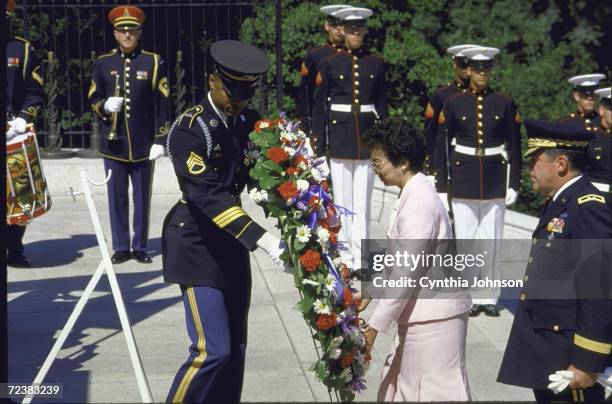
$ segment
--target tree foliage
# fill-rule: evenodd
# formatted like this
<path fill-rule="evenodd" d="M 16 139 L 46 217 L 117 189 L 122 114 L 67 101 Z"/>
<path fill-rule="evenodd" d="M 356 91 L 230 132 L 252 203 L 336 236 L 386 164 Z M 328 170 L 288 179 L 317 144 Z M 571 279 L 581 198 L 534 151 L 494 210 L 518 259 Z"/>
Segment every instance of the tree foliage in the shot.
<path fill-rule="evenodd" d="M 491 85 L 495 89 L 514 97 L 523 118 L 554 120 L 572 111 L 575 107 L 570 97 L 571 89 L 566 80 L 572 75 L 599 72 L 610 74 L 609 52 L 604 51 L 603 35 L 611 33 L 607 22 L 612 16 L 612 3 L 589 0 L 554 1 L 550 0 L 448 0 L 444 1 L 426 0 L 364 0 L 351 2 L 355 6 L 369 7 L 375 12 L 369 23 L 367 46 L 384 56 L 387 66 L 387 79 L 391 114 L 405 117 L 418 125 L 423 123 L 423 109 L 429 94 L 452 78 L 451 63 L 445 52 L 446 47 L 463 43 L 474 43 L 501 48 Z M 290 115 L 294 113 L 301 61 L 306 50 L 324 42 L 323 19 L 318 7 L 329 2 L 304 2 L 296 0 L 282 0 L 282 33 L 284 92 L 284 108 Z M 257 6 L 254 17 L 244 21 L 240 35 L 244 40 L 267 49 L 272 63 L 271 78 L 275 74 L 274 31 L 274 2 L 266 2 Z M 527 174 L 516 209 L 535 213 L 542 202 L 531 192 Z M 276 85 L 270 80 L 267 102 L 271 110 L 276 109 Z"/>

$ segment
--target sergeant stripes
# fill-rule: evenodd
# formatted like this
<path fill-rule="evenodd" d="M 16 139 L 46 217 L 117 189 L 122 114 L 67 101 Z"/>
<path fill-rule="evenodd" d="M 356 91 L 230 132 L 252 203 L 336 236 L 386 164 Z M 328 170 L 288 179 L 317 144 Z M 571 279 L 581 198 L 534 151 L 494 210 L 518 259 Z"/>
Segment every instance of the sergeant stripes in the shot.
<path fill-rule="evenodd" d="M 237 206 L 233 206 L 220 214 L 213 218 L 214 223 L 221 228 L 225 227 L 240 217 L 248 215 L 241 207 Z M 243 231 L 247 228 L 245 227 Z"/>

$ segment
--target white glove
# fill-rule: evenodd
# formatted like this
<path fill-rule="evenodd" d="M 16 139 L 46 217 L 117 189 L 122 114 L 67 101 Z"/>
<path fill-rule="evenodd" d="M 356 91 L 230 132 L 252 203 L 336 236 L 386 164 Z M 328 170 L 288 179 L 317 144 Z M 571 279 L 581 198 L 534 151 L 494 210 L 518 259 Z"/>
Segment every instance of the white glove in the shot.
<path fill-rule="evenodd" d="M 274 236 L 267 232 L 256 242 L 257 246 L 263 250 L 272 260 L 286 272 L 288 271 L 288 267 L 285 263 L 280 257 L 287 249 L 286 244 L 284 240 L 280 240 Z"/>
<path fill-rule="evenodd" d="M 121 111 L 123 104 L 124 98 L 122 97 L 110 97 L 105 101 L 104 106 L 104 110 L 108 113 L 118 112 Z"/>
<path fill-rule="evenodd" d="M 564 370 L 560 370 L 548 376 L 548 380 L 552 382 L 546 387 L 554 392 L 554 394 L 558 394 L 567 388 L 574 375 L 575 374 L 571 371 Z"/>
<path fill-rule="evenodd" d="M 165 151 L 163 146 L 158 144 L 153 144 L 151 147 L 149 155 L 149 160 L 156 160 L 160 158 L 164 155 L 164 151 Z"/>
<path fill-rule="evenodd" d="M 506 192 L 506 196 L 505 201 L 506 205 L 510 205 L 516 202 L 518 195 L 518 193 L 512 188 L 508 188 Z"/>
<path fill-rule="evenodd" d="M 607 367 L 604 372 L 598 375 L 598 381 L 605 389 L 605 398 L 608 399 L 608 398 L 612 393 L 612 367 Z"/>
<path fill-rule="evenodd" d="M 23 118 L 19 117 L 18 117 L 13 120 L 9 122 L 10 127 L 7 133 L 7 141 L 9 137 L 12 138 L 18 135 L 26 132 L 27 123 Z"/>

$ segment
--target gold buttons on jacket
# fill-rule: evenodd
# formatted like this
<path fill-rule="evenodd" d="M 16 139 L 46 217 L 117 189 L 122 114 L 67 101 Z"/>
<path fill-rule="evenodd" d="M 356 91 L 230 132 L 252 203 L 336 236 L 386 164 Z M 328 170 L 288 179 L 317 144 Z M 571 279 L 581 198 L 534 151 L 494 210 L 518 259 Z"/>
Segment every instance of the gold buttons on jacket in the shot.
<path fill-rule="evenodd" d="M 180 224 L 179 222 L 179 227 L 182 227 L 180 228 L 184 227 L 184 223 L 182 221 Z"/>
<path fill-rule="evenodd" d="M 356 86 L 359 86 L 360 82 L 359 84 L 359 81 L 356 81 L 354 82 Z"/>
<path fill-rule="evenodd" d="M 520 300 L 523 301 L 526 299 L 526 295 L 525 294 L 521 294 L 520 296 Z"/>
<path fill-rule="evenodd" d="M 354 66 L 352 66 L 356 69 L 360 68 L 359 67 L 359 65 L 358 64 L 354 64 Z"/>
<path fill-rule="evenodd" d="M 528 260 L 528 263 L 532 263 L 534 261 L 533 257 L 530 256 Z"/>
<path fill-rule="evenodd" d="M 554 324 L 553 329 L 555 332 L 559 331 L 560 328 L 559 325 L 555 325 Z"/>
<path fill-rule="evenodd" d="M 339 75 L 339 79 L 344 79 L 344 77 L 341 73 L 341 75 Z"/>
<path fill-rule="evenodd" d="M 524 282 L 527 282 L 529 277 L 527 276 L 529 275 L 525 275 L 524 280 Z"/>

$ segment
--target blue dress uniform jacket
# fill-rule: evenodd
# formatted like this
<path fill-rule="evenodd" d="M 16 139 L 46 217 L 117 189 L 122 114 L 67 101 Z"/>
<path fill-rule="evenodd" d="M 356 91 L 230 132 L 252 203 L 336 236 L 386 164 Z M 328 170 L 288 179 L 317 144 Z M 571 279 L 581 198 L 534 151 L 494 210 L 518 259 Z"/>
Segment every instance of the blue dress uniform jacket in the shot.
<path fill-rule="evenodd" d="M 466 87 L 461 83 L 455 81 L 445 86 L 441 86 L 434 91 L 427 105 L 424 113 L 425 119 L 424 134 L 427 146 L 427 162 L 424 167 L 428 170 L 434 168 L 433 158 L 436 142 L 436 138 L 439 126 L 438 121 L 439 116 L 442 111 L 446 99 L 453 94 L 465 91 Z"/>
<path fill-rule="evenodd" d="M 166 282 L 194 286 L 208 286 L 228 291 L 235 282 L 249 275 L 249 250 L 256 248 L 256 242 L 265 232 L 240 206 L 240 194 L 249 181 L 249 171 L 254 163 L 249 154 L 250 144 L 248 137 L 259 117 L 257 112 L 248 108 L 242 111 L 233 129 L 227 129 L 207 99 L 200 105 L 196 105 L 181 115 L 174 123 L 168 138 L 167 150 L 173 164 L 183 196 L 167 215 L 163 225 L 162 245 L 164 278 Z"/>
<path fill-rule="evenodd" d="M 588 114 L 583 114 L 577 111 L 563 117 L 559 119 L 559 122 L 574 126 L 579 128 L 583 128 L 592 131 L 596 131 L 599 126 L 600 122 L 600 118 L 596 110 Z"/>
<path fill-rule="evenodd" d="M 28 41 L 20 37 L 16 37 L 8 41 L 6 46 L 7 58 L 7 77 L 6 98 L 7 116 L 21 117 L 29 123 L 33 122 L 39 116 L 44 101 L 43 80 L 39 62 L 34 53 L 34 49 Z"/>
<path fill-rule="evenodd" d="M 169 126 L 169 87 L 164 62 L 158 54 L 138 49 L 128 55 L 116 49 L 99 57 L 94 64 L 92 80 L 88 94 L 92 110 L 101 118 L 102 130 L 99 151 L 104 157 L 127 162 L 147 161 L 151 147 L 154 143 L 164 145 Z M 118 112 L 117 125 L 118 140 L 109 141 L 106 136 L 110 132 L 112 123 L 111 116 L 104 111 L 104 103 L 107 98 L 115 95 L 115 82 L 117 75 L 119 84 L 118 96 L 125 98 L 122 111 Z"/>
<path fill-rule="evenodd" d="M 499 373 L 498 382 L 541 390 L 546 389 L 549 382 L 548 376 L 558 370 L 565 370 L 571 364 L 584 371 L 602 372 L 609 360 L 612 347 L 612 303 L 608 290 L 610 278 L 610 256 L 601 256 L 604 248 L 609 252 L 609 242 L 612 237 L 612 212 L 608 203 L 584 175 L 559 194 L 555 201 L 549 200 L 542 211 L 538 225 L 533 234 L 533 240 L 524 281 L 524 285 Z"/>
<path fill-rule="evenodd" d="M 297 101 L 297 110 L 303 130 L 310 134 L 313 105 L 314 92 L 316 85 L 315 81 L 321 65 L 324 59 L 342 50 L 341 48 L 328 41 L 327 42 L 315 48 L 309 50 L 304 58 L 300 68 L 301 79 L 299 89 Z"/>
<path fill-rule="evenodd" d="M 594 182 L 608 185 L 612 185 L 612 133 L 608 131 L 604 131 L 600 126 L 594 133 L 595 137 L 589 142 L 589 161 L 587 165 L 586 173 L 591 181 Z"/>
<path fill-rule="evenodd" d="M 448 191 L 451 197 L 471 199 L 492 199 L 505 197 L 507 181 L 507 164 L 511 164 L 509 186 L 515 190 L 519 187 L 522 164 L 520 130 L 520 117 L 514 102 L 511 98 L 501 93 L 487 89 L 482 94 L 471 90 L 454 94 L 448 98 L 438 119 L 439 127 L 436 143 L 434 162 L 439 192 L 447 192 L 446 165 L 446 147 L 450 152 L 450 184 L 448 184 Z M 505 144 L 508 160 L 500 154 L 487 155 L 486 149 L 499 147 Z M 470 148 L 473 154 L 459 153 L 450 143 Z"/>
<path fill-rule="evenodd" d="M 334 54 L 323 61 L 315 82 L 317 86 L 315 91 L 312 120 L 312 136 L 317 138 L 317 153 L 328 152 L 328 157 L 343 159 L 369 159 L 369 149 L 361 143 L 361 134 L 374 124 L 377 119 L 388 117 L 385 72 L 384 62 L 382 58 L 366 50 L 361 49 L 356 51 L 343 50 Z M 332 109 L 334 104 L 348 106 L 351 111 L 337 111 Z M 365 112 L 360 109 L 366 106 L 374 106 L 375 112 Z"/>

